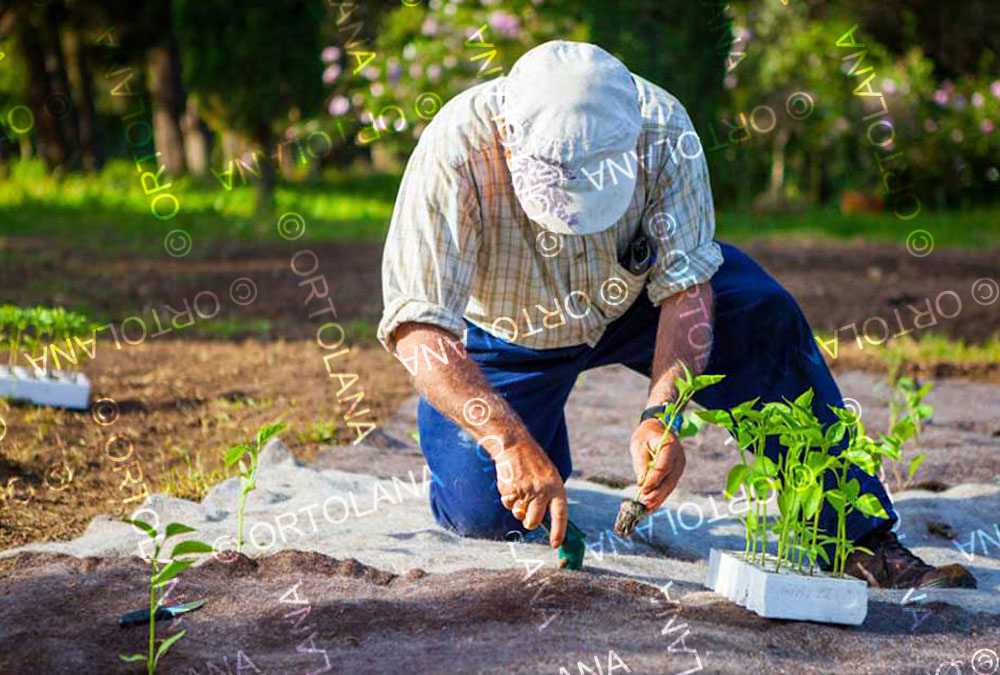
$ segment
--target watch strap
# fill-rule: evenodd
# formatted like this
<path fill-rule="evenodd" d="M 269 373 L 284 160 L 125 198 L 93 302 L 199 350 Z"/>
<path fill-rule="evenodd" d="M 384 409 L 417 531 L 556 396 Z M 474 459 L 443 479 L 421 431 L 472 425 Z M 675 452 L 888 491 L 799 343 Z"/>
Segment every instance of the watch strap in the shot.
<path fill-rule="evenodd" d="M 642 413 L 640 418 L 640 422 L 644 421 L 651 418 L 657 417 L 666 413 L 666 404 L 656 406 L 652 406 L 645 409 Z M 683 424 L 683 420 L 682 416 L 679 412 L 673 420 L 673 431 L 678 432 Z"/>

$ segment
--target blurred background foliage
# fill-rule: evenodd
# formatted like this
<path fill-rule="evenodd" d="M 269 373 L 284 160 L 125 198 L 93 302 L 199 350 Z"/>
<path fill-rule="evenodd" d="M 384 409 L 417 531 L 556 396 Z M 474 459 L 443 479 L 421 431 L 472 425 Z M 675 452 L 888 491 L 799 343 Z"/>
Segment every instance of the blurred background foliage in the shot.
<path fill-rule="evenodd" d="M 150 123 L 157 160 L 187 206 L 247 216 L 249 207 L 233 188 L 251 184 L 258 193 L 251 209 L 261 214 L 283 204 L 283 186 L 304 188 L 298 194 L 320 198 L 324 186 L 348 183 L 378 199 L 391 199 L 392 182 L 357 183 L 357 176 L 397 175 L 416 139 L 440 105 L 465 88 L 503 75 L 527 49 L 551 38 L 593 41 L 617 55 L 635 72 L 667 88 L 685 104 L 695 122 L 708 155 L 717 206 L 788 215 L 816 208 L 856 212 L 892 212 L 891 187 L 903 185 L 928 209 L 983 208 L 996 200 L 1000 143 L 999 13 L 989 0 L 966 0 L 957 8 L 945 3 L 794 0 L 622 0 L 371 0 L 359 2 L 285 0 L 237 9 L 218 0 L 155 0 L 147 1 L 15 0 L 0 7 L 0 218 L 16 222 L 14 210 L 46 200 L 69 211 L 84 206 L 98 212 L 128 205 L 150 216 L 134 166 L 133 126 L 137 119 Z M 883 94 L 887 114 L 865 120 L 881 108 L 855 90 L 866 78 L 868 90 Z M 365 218 L 384 216 L 356 193 Z"/>

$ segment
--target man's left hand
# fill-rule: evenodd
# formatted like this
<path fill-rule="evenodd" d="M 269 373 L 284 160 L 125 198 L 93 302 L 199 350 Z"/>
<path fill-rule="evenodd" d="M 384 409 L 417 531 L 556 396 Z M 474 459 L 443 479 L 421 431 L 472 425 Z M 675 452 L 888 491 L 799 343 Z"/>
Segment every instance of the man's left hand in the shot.
<path fill-rule="evenodd" d="M 630 445 L 630 452 L 639 487 L 638 501 L 642 502 L 650 512 L 656 510 L 667 498 L 676 487 L 685 468 L 686 460 L 683 448 L 675 435 L 671 433 L 661 449 L 653 466 L 647 469 L 651 455 L 662 439 L 665 426 L 657 419 L 649 419 L 642 422 L 636 429 L 631 438 Z"/>

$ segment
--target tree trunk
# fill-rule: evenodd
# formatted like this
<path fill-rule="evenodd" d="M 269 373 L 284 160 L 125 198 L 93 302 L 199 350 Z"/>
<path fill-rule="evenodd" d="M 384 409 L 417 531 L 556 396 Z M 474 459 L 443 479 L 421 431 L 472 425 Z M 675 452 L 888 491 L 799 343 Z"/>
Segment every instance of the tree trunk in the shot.
<path fill-rule="evenodd" d="M 769 181 L 768 192 L 769 198 L 776 203 L 782 200 L 783 194 L 785 171 L 785 151 L 787 143 L 789 139 L 789 132 L 784 128 L 779 128 L 775 136 L 770 177 Z"/>
<path fill-rule="evenodd" d="M 254 140 L 262 150 L 260 158 L 260 182 L 257 189 L 256 214 L 259 218 L 269 215 L 274 210 L 275 168 L 272 159 L 269 155 L 269 151 L 273 143 L 273 135 L 269 124 L 265 123 L 259 126 Z"/>
<path fill-rule="evenodd" d="M 51 94 L 50 80 L 46 65 L 45 54 L 39 37 L 40 33 L 38 26 L 32 19 L 29 8 L 20 4 L 16 21 L 18 41 L 28 71 L 27 94 L 28 102 L 34 114 L 38 143 L 38 152 L 50 171 L 61 165 L 69 154 L 62 128 L 57 119 L 46 112 L 46 103 Z"/>
<path fill-rule="evenodd" d="M 209 166 L 209 159 L 211 148 L 211 138 L 209 129 L 198 114 L 197 106 L 193 98 L 187 98 L 186 109 L 181 121 L 184 139 L 187 167 L 192 174 L 201 176 L 207 173 Z"/>
<path fill-rule="evenodd" d="M 185 171 L 185 151 L 181 129 L 181 115 L 184 109 L 184 95 L 180 78 L 180 61 L 176 42 L 171 32 L 164 44 L 150 48 L 148 58 L 152 114 L 156 147 L 161 154 L 161 161 L 170 175 L 177 176 Z"/>
<path fill-rule="evenodd" d="M 79 30 L 70 30 L 66 37 L 68 71 L 77 106 L 80 144 L 84 168 L 92 172 L 100 169 L 104 161 L 103 153 L 96 113 L 93 78 L 89 63 L 86 46 L 82 44 Z"/>
<path fill-rule="evenodd" d="M 61 26 L 65 13 L 65 7 L 59 2 L 50 2 L 46 7 L 44 15 L 47 41 L 47 60 L 50 77 L 50 96 L 47 100 L 44 113 L 54 118 L 62 125 L 63 133 L 68 145 L 68 153 L 65 161 L 69 168 L 76 168 L 79 164 L 81 145 L 79 125 L 76 108 L 71 93 L 65 55 L 62 47 Z"/>

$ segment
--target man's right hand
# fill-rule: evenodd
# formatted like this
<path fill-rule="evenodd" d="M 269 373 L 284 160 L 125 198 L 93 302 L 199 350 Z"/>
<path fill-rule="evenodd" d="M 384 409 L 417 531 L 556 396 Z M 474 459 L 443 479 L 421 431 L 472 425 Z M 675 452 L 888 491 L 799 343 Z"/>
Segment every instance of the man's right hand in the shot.
<path fill-rule="evenodd" d="M 546 511 L 551 512 L 550 545 L 557 549 L 562 543 L 566 532 L 568 513 L 568 505 L 564 485 L 556 467 L 545 453 L 533 440 L 514 443 L 511 447 L 505 448 L 494 458 L 497 469 L 497 485 L 502 504 L 529 530 L 535 529 L 541 524 Z"/>

